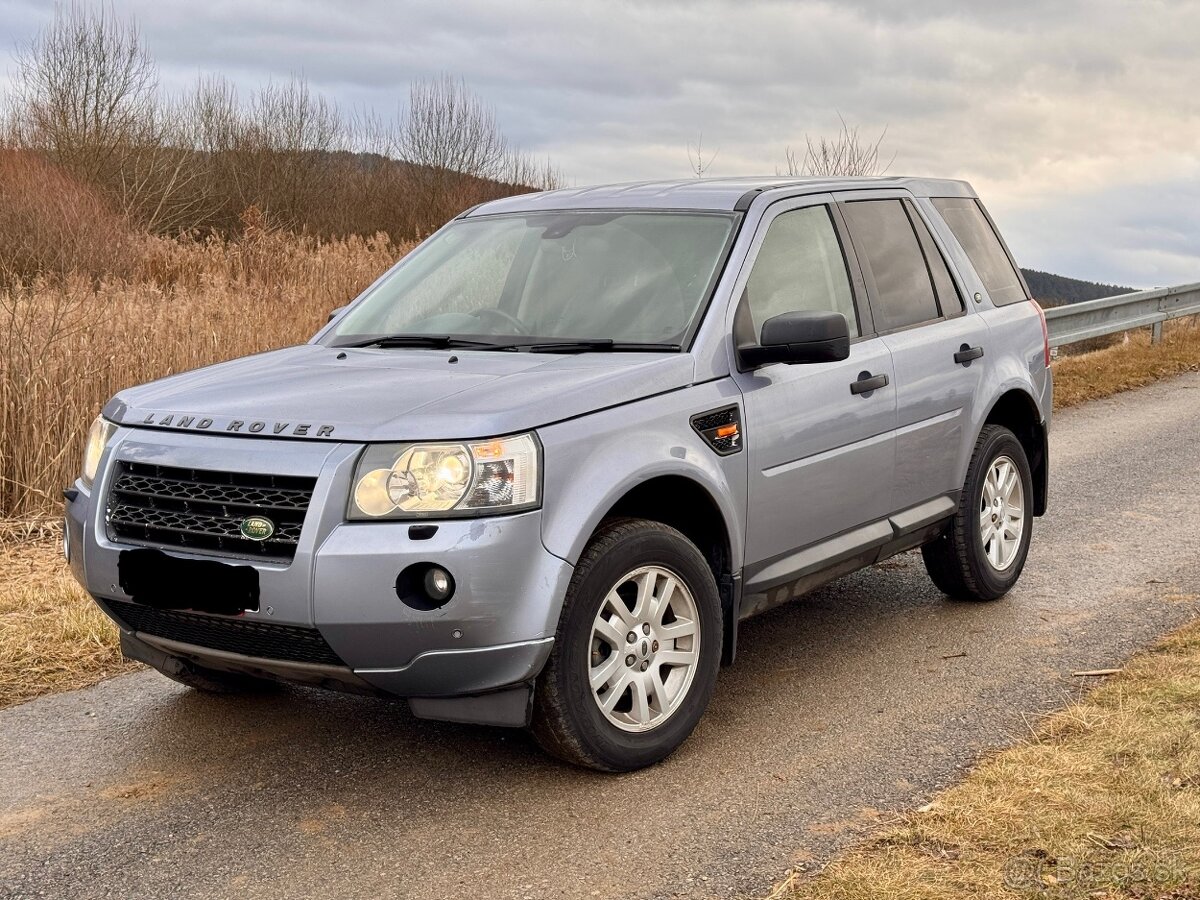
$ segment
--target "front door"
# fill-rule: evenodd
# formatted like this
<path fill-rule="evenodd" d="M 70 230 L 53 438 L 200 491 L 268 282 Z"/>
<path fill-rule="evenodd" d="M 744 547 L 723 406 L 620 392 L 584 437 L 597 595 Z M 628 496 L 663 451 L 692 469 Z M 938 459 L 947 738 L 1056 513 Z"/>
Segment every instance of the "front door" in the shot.
<path fill-rule="evenodd" d="M 852 341 L 848 360 L 807 364 L 772 364 L 734 375 L 744 396 L 746 445 L 749 467 L 745 579 L 747 591 L 767 591 L 824 562 L 822 552 L 800 552 L 858 526 L 883 519 L 892 508 L 891 484 L 894 468 L 895 391 L 890 349 L 873 332 L 860 285 L 855 287 L 839 223 L 831 213 L 830 196 L 817 196 L 787 202 L 762 220 L 752 248 L 749 273 L 733 325 L 736 344 L 757 343 L 763 322 L 776 315 L 797 310 L 837 311 L 847 317 Z M 882 385 L 863 391 L 871 378 Z"/>

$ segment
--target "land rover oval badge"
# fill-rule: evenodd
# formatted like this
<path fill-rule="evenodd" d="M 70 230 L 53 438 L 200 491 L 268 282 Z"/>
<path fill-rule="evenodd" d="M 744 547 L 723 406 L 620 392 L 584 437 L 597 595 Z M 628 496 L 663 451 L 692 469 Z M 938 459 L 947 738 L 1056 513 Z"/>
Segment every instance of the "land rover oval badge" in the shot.
<path fill-rule="evenodd" d="M 275 525 L 270 519 L 260 516 L 251 516 L 242 520 L 240 524 L 240 531 L 243 536 L 251 540 L 264 541 L 270 538 L 275 532 Z"/>

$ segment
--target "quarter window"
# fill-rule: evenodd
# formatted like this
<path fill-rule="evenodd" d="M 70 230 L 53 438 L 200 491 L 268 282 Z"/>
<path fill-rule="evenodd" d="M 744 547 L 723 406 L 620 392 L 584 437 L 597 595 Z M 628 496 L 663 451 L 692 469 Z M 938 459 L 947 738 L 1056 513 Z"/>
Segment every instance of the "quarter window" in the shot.
<path fill-rule="evenodd" d="M 792 311 L 828 311 L 841 313 L 847 318 L 850 335 L 858 336 L 860 331 L 844 256 L 827 207 L 818 205 L 781 213 L 770 224 L 760 248 L 746 288 L 746 300 L 756 339 L 760 336 L 762 323 L 775 316 Z"/>
<path fill-rule="evenodd" d="M 872 301 L 872 310 L 877 330 L 881 332 L 903 328 L 939 318 L 939 309 L 925 258 L 901 200 L 848 201 L 843 207 L 859 258 L 874 280 L 875 292 Z"/>
<path fill-rule="evenodd" d="M 993 303 L 999 307 L 1027 299 L 1025 289 L 1007 253 L 976 200 L 969 198 L 933 198 L 932 202 L 969 258 Z"/>

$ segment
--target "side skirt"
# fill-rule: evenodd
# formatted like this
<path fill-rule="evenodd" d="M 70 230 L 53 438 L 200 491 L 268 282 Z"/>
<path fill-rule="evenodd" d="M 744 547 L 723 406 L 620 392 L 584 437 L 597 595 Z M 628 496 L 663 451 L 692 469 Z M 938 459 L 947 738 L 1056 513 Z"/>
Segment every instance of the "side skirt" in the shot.
<path fill-rule="evenodd" d="M 958 507 L 958 492 L 928 501 L 884 519 L 858 527 L 815 544 L 743 570 L 744 588 L 737 617 L 740 621 L 792 600 L 837 578 L 924 544 L 940 535 Z"/>

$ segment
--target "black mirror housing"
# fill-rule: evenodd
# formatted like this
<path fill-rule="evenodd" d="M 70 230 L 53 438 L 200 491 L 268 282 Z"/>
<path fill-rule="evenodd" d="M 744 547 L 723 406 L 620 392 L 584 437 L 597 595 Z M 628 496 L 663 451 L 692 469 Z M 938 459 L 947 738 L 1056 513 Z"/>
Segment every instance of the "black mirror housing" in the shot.
<path fill-rule="evenodd" d="M 849 358 L 849 325 L 842 313 L 817 311 L 795 311 L 772 317 L 762 324 L 760 345 L 739 348 L 738 354 L 743 365 L 752 368 L 772 363 L 798 364 L 837 361 Z"/>
<path fill-rule="evenodd" d="M 336 308 L 330 312 L 326 322 L 330 322 L 336 317 L 344 310 L 348 307 L 344 306 L 346 305 Z"/>

